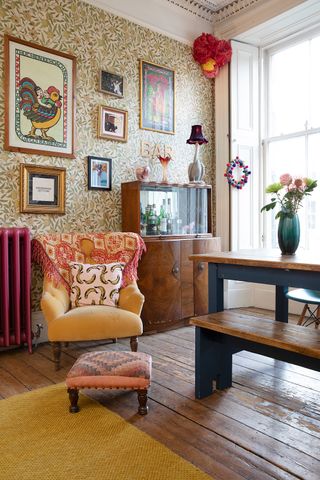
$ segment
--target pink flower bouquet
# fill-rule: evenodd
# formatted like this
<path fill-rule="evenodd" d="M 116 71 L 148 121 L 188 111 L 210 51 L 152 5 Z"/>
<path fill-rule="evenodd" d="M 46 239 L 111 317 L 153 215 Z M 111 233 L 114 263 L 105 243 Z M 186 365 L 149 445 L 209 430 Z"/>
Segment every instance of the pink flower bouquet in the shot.
<path fill-rule="evenodd" d="M 310 195 L 313 190 L 317 187 L 317 180 L 313 180 L 309 178 L 297 177 L 293 177 L 288 172 L 280 176 L 279 182 L 270 185 L 266 188 L 266 192 L 275 195 L 271 198 L 271 202 L 262 207 L 261 211 L 268 211 L 276 207 L 277 204 L 281 207 L 275 218 L 286 216 L 293 217 L 302 205 L 302 201 L 304 197 Z"/>

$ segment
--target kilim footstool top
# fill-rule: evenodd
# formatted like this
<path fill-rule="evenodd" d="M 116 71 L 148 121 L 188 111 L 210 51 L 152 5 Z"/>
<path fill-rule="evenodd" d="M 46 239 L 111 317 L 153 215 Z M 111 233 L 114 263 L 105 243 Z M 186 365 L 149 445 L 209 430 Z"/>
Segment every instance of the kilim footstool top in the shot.
<path fill-rule="evenodd" d="M 100 351 L 98 352 L 89 352 L 84 354 L 79 357 L 69 372 L 66 379 L 71 404 L 70 412 L 74 413 L 80 410 L 77 404 L 78 398 L 78 390 L 82 388 L 97 388 L 104 389 L 111 388 L 136 390 L 138 392 L 139 406 L 139 414 L 147 414 L 147 390 L 150 385 L 151 379 L 151 356 L 140 352 L 128 352 Z"/>

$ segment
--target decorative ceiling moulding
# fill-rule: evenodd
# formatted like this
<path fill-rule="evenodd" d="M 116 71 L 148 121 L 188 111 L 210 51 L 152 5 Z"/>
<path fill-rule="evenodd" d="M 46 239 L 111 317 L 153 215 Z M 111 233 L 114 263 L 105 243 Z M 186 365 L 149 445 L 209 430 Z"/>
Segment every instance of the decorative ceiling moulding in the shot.
<path fill-rule="evenodd" d="M 258 3 L 262 1 L 266 2 L 266 0 L 237 0 L 233 2 L 226 5 L 217 11 L 216 15 L 215 16 L 215 23 L 226 20 L 227 19 L 233 16 L 237 15 L 241 12 L 253 7 Z"/>
<path fill-rule="evenodd" d="M 305 2 L 305 0 L 282 0 L 280 3 L 279 0 L 238 0 L 224 7 L 216 13 L 214 24 L 214 34 L 226 38 L 234 38 L 238 35 L 262 23 L 267 21 L 276 16 L 296 6 Z"/>
<path fill-rule="evenodd" d="M 214 5 L 217 2 L 204 1 L 182 0 L 164 0 L 168 3 L 184 10 L 186 13 L 194 15 L 211 23 L 213 23 L 214 19 L 215 12 Z"/>

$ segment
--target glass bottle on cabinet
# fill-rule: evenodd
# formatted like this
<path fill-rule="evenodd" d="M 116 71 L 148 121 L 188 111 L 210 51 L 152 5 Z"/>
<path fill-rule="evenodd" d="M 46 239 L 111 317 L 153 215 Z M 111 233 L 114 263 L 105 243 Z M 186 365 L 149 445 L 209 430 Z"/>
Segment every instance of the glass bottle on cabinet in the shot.
<path fill-rule="evenodd" d="M 211 186 L 205 185 L 192 185 L 188 184 L 176 185 L 178 184 L 165 185 L 153 182 L 140 182 L 135 181 L 122 184 L 122 213 L 123 219 L 122 226 L 123 230 L 139 232 L 143 237 L 158 236 L 187 236 L 191 235 L 202 236 L 211 235 L 211 222 L 210 218 L 211 206 Z M 139 211 L 135 211 L 136 206 L 138 206 Z"/>

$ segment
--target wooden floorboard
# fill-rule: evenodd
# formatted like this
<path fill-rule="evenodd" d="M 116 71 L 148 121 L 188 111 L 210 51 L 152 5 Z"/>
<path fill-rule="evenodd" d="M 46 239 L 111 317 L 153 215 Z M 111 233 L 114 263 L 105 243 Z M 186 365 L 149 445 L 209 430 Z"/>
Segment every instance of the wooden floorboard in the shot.
<path fill-rule="evenodd" d="M 194 464 L 217 480 L 230 480 L 253 479 L 259 480 L 290 479 L 318 480 L 320 476 L 320 373 L 247 352 L 240 352 L 234 356 L 233 386 L 228 390 L 216 392 L 209 397 L 199 400 L 194 399 L 194 327 L 184 327 L 176 330 L 140 337 L 139 351 L 151 354 L 153 359 L 153 370 L 152 385 L 149 392 L 149 414 L 143 418 L 137 414 L 137 401 L 135 392 L 109 391 L 84 391 L 89 395 Z M 0 399 L 56 383 L 63 382 L 69 369 L 81 353 L 94 350 L 129 350 L 129 340 L 120 340 L 116 344 L 101 342 L 85 342 L 72 344 L 67 348 L 63 348 L 61 370 L 54 372 L 51 350 L 49 344 L 40 344 L 31 356 L 25 348 L 0 352 Z M 245 313 L 264 316 L 266 312 L 258 309 L 240 310 Z M 65 409 L 69 407 L 67 393 Z"/>

